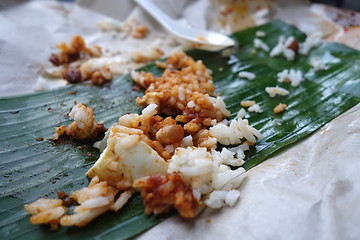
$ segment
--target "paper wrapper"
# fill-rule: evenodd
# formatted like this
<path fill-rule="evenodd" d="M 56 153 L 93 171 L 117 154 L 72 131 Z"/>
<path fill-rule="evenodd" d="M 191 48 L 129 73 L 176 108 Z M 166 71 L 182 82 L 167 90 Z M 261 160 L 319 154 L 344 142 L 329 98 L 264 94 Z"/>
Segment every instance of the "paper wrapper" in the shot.
<path fill-rule="evenodd" d="M 360 239 L 360 229 L 357 225 L 360 221 L 360 208 L 357 203 L 360 198 L 360 104 L 328 123 L 328 124 L 306 139 L 250 170 L 246 179 L 240 188 L 241 194 L 239 202 L 233 207 L 216 210 L 207 209 L 195 219 L 189 220 L 174 216 L 139 236 L 138 239 L 300 239 Z M 172 41 L 159 25 L 131 1 L 109 1 L 78 1 L 78 4 L 49 2 L 26 2 L 11 7 L 3 4 L 0 14 L 0 71 L 2 72 L 0 94 L 2 96 L 32 92 L 39 75 L 49 78 L 46 72 L 51 66 L 47 60 L 51 52 L 56 51 L 55 45 L 61 41 L 69 42 L 73 34 L 81 34 L 88 45 L 97 44 L 107 50 L 107 56 L 116 56 L 119 64 L 126 64 L 125 72 L 140 65 L 130 61 L 131 51 L 142 48 L 158 39 L 162 41 Z M 229 26 L 214 23 L 213 17 L 219 16 L 230 1 L 169 1 L 156 0 L 159 6 L 173 17 L 184 23 L 200 28 L 208 28 L 225 32 L 246 27 L 252 24 L 259 24 L 274 18 L 278 18 L 295 25 L 307 33 L 321 30 L 328 40 L 336 40 L 360 50 L 359 29 L 352 23 L 344 29 L 344 19 L 336 17 L 340 14 L 338 10 L 320 5 L 309 5 L 303 1 L 244 1 L 252 12 L 244 17 L 248 20 Z M 145 39 L 136 40 L 124 35 L 123 31 L 113 31 L 101 32 L 96 23 L 112 20 L 109 16 L 121 21 L 119 25 L 135 16 L 137 22 L 147 24 L 150 28 L 150 35 Z M 66 84 L 63 80 L 47 80 L 48 87 L 56 87 Z M 180 46 L 168 44 L 164 51 L 166 56 Z M 217 8 L 218 4 L 223 4 L 223 8 Z M 92 9 L 100 13 L 93 12 L 85 8 Z M 226 19 L 231 22 L 231 14 Z"/>
<path fill-rule="evenodd" d="M 240 201 L 232 208 L 226 208 L 214 211 L 209 209 L 205 210 L 198 218 L 191 220 L 183 219 L 177 216 L 172 217 L 141 235 L 138 239 L 264 239 L 358 239 L 360 235 L 360 230 L 357 226 L 360 218 L 360 208 L 357 203 L 360 196 L 360 165 L 359 161 L 360 155 L 358 149 L 360 141 L 360 104 L 359 104 L 326 125 L 306 140 L 299 143 L 278 155 L 249 170 L 247 178 L 241 187 Z"/>

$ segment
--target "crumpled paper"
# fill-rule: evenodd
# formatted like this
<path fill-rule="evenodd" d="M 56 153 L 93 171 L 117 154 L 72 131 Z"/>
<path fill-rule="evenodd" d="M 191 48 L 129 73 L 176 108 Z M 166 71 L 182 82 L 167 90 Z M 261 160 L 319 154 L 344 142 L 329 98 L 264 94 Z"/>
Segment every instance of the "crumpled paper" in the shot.
<path fill-rule="evenodd" d="M 195 219 L 189 220 L 174 216 L 140 235 L 138 239 L 308 239 L 360 239 L 360 230 L 357 225 L 360 221 L 360 208 L 357 203 L 360 198 L 360 152 L 359 148 L 360 138 L 360 103 L 329 123 L 306 139 L 248 171 L 248 176 L 240 188 L 241 194 L 240 199 L 234 207 L 217 210 L 206 209 Z M 50 54 L 56 50 L 55 45 L 61 41 L 69 42 L 73 34 L 81 34 L 88 45 L 97 44 L 104 48 L 109 48 L 109 52 L 117 52 L 122 62 L 128 64 L 129 54 L 132 50 L 141 48 L 157 39 L 167 39 L 168 36 L 154 20 L 131 1 L 81 1 L 76 4 L 44 1 L 26 2 L 11 6 L 0 6 L 0 70 L 2 74 L 1 80 L 0 96 L 5 96 L 32 92 L 38 78 L 50 64 L 46 61 Z M 350 34 L 326 16 L 327 8 L 321 5 L 308 5 L 302 1 L 279 1 L 266 1 L 272 5 L 270 9 L 252 15 L 255 23 L 260 23 L 269 19 L 278 18 L 296 25 L 303 31 L 309 33 L 320 30 L 327 39 L 342 41 L 356 48 L 360 47 L 353 39 L 360 31 L 352 28 Z M 216 30 L 216 26 L 210 24 L 209 17 L 218 14 L 211 11 L 212 0 L 185 1 L 171 1 L 154 0 L 174 18 L 183 23 L 200 28 L 211 28 Z M 101 32 L 96 24 L 102 21 L 114 21 L 120 24 L 134 16 L 138 22 L 147 24 L 152 34 L 146 39 L 137 40 L 121 37 L 121 32 Z M 46 80 L 50 88 L 65 85 L 65 80 Z M 164 53 L 168 54 L 174 49 L 170 47 Z"/>

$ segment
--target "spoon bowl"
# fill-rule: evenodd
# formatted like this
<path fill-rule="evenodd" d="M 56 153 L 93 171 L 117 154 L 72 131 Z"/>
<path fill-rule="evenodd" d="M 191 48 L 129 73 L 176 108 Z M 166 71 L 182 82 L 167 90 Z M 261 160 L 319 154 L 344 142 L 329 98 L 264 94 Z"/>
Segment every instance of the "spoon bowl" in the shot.
<path fill-rule="evenodd" d="M 191 28 L 180 24 L 160 10 L 155 4 L 148 0 L 135 0 L 136 4 L 137 3 L 152 16 L 169 32 L 177 37 L 184 45 L 204 50 L 211 51 L 217 51 L 227 47 L 233 46 L 235 44 L 234 40 L 225 35 L 212 31 Z"/>

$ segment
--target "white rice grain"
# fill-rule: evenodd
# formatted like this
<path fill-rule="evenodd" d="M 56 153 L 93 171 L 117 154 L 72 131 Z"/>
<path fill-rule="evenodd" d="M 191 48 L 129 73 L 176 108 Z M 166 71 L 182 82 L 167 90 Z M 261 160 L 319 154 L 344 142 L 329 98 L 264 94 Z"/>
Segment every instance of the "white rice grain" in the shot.
<path fill-rule="evenodd" d="M 312 48 L 317 46 L 321 44 L 322 42 L 322 33 L 320 32 L 316 32 L 307 37 L 304 43 L 300 43 L 299 49 L 299 53 L 303 55 L 307 55 Z"/>
<path fill-rule="evenodd" d="M 254 47 L 258 49 L 261 49 L 267 52 L 270 50 L 270 49 L 267 44 L 260 39 L 258 38 L 254 38 Z"/>
<path fill-rule="evenodd" d="M 258 105 L 260 104 L 255 104 L 251 106 L 248 108 L 249 113 L 250 112 L 255 112 L 259 113 L 261 110 L 260 106 Z"/>
<path fill-rule="evenodd" d="M 244 168 L 240 167 L 235 170 L 228 169 L 227 171 L 221 172 L 217 174 L 214 178 L 211 183 L 213 187 L 217 190 L 231 191 L 229 190 L 234 189 L 235 189 L 239 187 L 241 183 L 246 176 L 246 172 Z"/>
<path fill-rule="evenodd" d="M 230 112 L 226 109 L 226 105 L 223 100 L 219 95 L 215 100 L 215 103 L 213 104 L 215 108 L 216 108 L 222 112 L 224 116 L 230 116 Z"/>
<path fill-rule="evenodd" d="M 295 52 L 291 49 L 289 47 L 293 42 L 296 39 L 292 36 L 289 36 L 286 40 L 284 36 L 280 36 L 278 42 L 278 44 L 271 50 L 270 55 L 272 57 L 282 55 L 289 61 L 293 61 L 295 58 Z"/>
<path fill-rule="evenodd" d="M 266 35 L 267 34 L 263 31 L 258 30 L 258 32 L 257 30 L 255 34 L 256 36 L 257 37 L 265 37 Z"/>
<path fill-rule="evenodd" d="M 267 93 L 268 93 L 271 98 L 275 97 L 276 95 L 285 96 L 289 94 L 289 91 L 283 88 L 277 86 L 275 87 L 266 87 L 265 89 Z"/>
<path fill-rule="evenodd" d="M 226 194 L 225 201 L 226 205 L 227 205 L 231 207 L 235 204 L 238 199 L 240 195 L 240 191 L 236 190 L 231 190 Z"/>
<path fill-rule="evenodd" d="M 185 91 L 183 87 L 181 85 L 178 89 L 178 96 L 181 101 L 184 101 L 185 99 Z"/>
<path fill-rule="evenodd" d="M 192 108 L 196 106 L 195 102 L 194 101 L 190 101 L 187 103 L 187 107 Z"/>
<path fill-rule="evenodd" d="M 253 73 L 245 71 L 240 71 L 238 74 L 239 77 L 242 78 L 246 78 L 250 80 L 252 80 L 256 78 L 256 75 Z"/>
<path fill-rule="evenodd" d="M 147 118 L 149 118 L 153 116 L 157 113 L 157 109 L 156 111 L 157 105 L 155 104 L 149 104 L 146 108 L 142 110 L 142 115 Z"/>
<path fill-rule="evenodd" d="M 238 113 L 236 118 L 239 119 L 241 119 L 245 117 L 246 113 L 245 109 L 241 108 Z"/>
<path fill-rule="evenodd" d="M 310 64 L 313 68 L 313 69 L 315 72 L 319 70 L 322 70 L 326 69 L 326 66 L 324 62 L 318 57 L 313 57 L 310 62 Z"/>

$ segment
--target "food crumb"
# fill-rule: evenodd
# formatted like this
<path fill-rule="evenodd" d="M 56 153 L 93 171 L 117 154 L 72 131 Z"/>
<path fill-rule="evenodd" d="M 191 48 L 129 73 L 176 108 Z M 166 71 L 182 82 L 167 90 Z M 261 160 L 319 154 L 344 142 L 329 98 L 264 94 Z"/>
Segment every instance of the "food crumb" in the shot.
<path fill-rule="evenodd" d="M 165 70 L 166 66 L 166 63 L 165 62 L 157 61 L 155 63 L 158 68 L 164 68 Z"/>
<path fill-rule="evenodd" d="M 275 114 L 277 114 L 283 112 L 287 106 L 288 105 L 280 103 L 273 109 L 275 110 L 273 110 Z"/>
<path fill-rule="evenodd" d="M 138 26 L 137 24 L 134 30 L 133 30 L 131 34 L 133 38 L 145 38 L 148 33 L 148 27 L 146 25 L 140 24 Z"/>
<path fill-rule="evenodd" d="M 76 90 L 68 93 L 69 95 L 73 95 L 77 94 L 78 90 Z"/>
<path fill-rule="evenodd" d="M 208 223 L 211 223 L 211 219 L 206 219 L 207 224 Z"/>
<path fill-rule="evenodd" d="M 256 102 L 251 100 L 246 100 L 248 101 L 241 101 L 241 106 L 244 107 L 249 107 L 253 106 Z"/>
<path fill-rule="evenodd" d="M 141 86 L 137 85 L 134 85 L 132 88 L 133 91 L 140 91 L 141 90 Z"/>
<path fill-rule="evenodd" d="M 58 191 L 57 194 L 58 198 L 61 199 L 65 199 L 68 197 L 68 193 L 67 195 L 66 193 L 62 191 Z"/>

